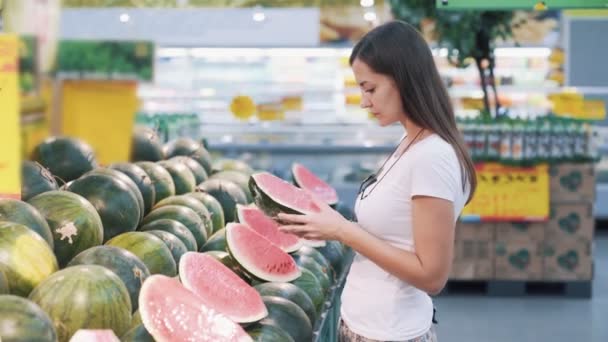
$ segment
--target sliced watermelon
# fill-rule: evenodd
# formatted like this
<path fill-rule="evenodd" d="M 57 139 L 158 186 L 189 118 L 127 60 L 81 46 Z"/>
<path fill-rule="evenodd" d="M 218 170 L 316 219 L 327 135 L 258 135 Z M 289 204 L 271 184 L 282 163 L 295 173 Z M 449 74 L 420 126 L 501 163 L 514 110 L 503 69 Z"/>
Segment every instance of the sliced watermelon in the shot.
<path fill-rule="evenodd" d="M 214 308 L 236 322 L 241 323 L 249 323 L 258 321 L 265 317 L 268 313 L 259 293 L 237 275 L 229 268 L 211 256 L 203 253 L 189 252 L 182 256 L 179 267 L 180 280 L 184 286 L 202 299 L 209 307 Z"/>
<path fill-rule="evenodd" d="M 247 225 L 258 233 L 278 246 L 285 252 L 290 253 L 298 250 L 302 245 L 302 241 L 295 235 L 279 231 L 279 224 L 258 208 L 254 206 L 249 206 L 237 205 L 237 207 L 239 222 Z"/>
<path fill-rule="evenodd" d="M 249 186 L 254 197 L 255 204 L 269 216 L 273 217 L 281 212 L 299 214 L 305 214 L 318 212 L 320 210 L 309 194 L 284 180 L 267 172 L 263 172 L 251 175 Z"/>
<path fill-rule="evenodd" d="M 113 331 L 109 329 L 98 329 L 100 330 L 92 329 L 80 329 L 74 334 L 70 340 L 70 342 L 120 342 L 120 341 Z"/>
<path fill-rule="evenodd" d="M 268 281 L 283 282 L 289 282 L 298 278 L 301 273 L 293 258 L 273 243 L 252 229 L 245 225 L 236 223 L 231 223 L 226 226 L 226 238 L 228 250 L 235 260 L 248 272 L 260 279 Z"/>
<path fill-rule="evenodd" d="M 298 187 L 311 191 L 314 194 L 320 199 L 331 205 L 337 204 L 339 199 L 336 190 L 330 185 L 324 181 L 303 165 L 295 162 L 292 166 L 292 174 L 294 182 Z"/>
<path fill-rule="evenodd" d="M 161 275 L 153 275 L 144 282 L 139 299 L 139 306 L 143 324 L 146 329 L 154 338 L 157 342 L 182 341 L 195 341 L 238 342 L 252 341 L 248 334 L 237 324 L 224 315 L 209 307 L 197 296 L 188 290 L 176 279 Z"/>

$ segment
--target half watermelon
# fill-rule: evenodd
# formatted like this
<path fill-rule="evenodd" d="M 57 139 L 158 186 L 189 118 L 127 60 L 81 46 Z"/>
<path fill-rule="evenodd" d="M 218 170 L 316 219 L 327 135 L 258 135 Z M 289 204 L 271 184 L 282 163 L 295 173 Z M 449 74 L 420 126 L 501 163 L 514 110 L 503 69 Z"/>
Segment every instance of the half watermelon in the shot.
<path fill-rule="evenodd" d="M 292 174 L 294 182 L 299 188 L 305 189 L 311 192 L 320 199 L 331 205 L 337 204 L 339 199 L 336 190 L 330 185 L 324 181 L 303 165 L 295 162 L 292 166 Z"/>
<path fill-rule="evenodd" d="M 238 342 L 252 341 L 248 334 L 237 324 L 224 315 L 209 307 L 197 296 L 188 290 L 176 279 L 161 275 L 153 275 L 144 282 L 139 299 L 139 304 L 142 321 L 144 326 L 157 342 L 172 341 L 195 341 Z"/>
<path fill-rule="evenodd" d="M 293 258 L 273 243 L 255 231 L 244 224 L 231 223 L 226 226 L 226 239 L 229 252 L 241 267 L 258 279 L 277 282 L 289 282 L 298 278 L 301 273 Z"/>
<path fill-rule="evenodd" d="M 202 253 L 188 252 L 183 255 L 179 265 L 180 280 L 184 286 L 198 296 L 210 307 L 222 313 L 235 322 L 242 323 L 249 323 L 258 321 L 265 317 L 268 313 L 259 293 L 236 274 L 232 270 L 210 255 Z"/>
<path fill-rule="evenodd" d="M 254 206 L 249 206 L 237 205 L 237 209 L 239 222 L 245 224 L 278 246 L 284 251 L 288 253 L 295 252 L 302 246 L 302 241 L 295 235 L 279 231 L 279 224 L 258 208 Z"/>
<path fill-rule="evenodd" d="M 319 208 L 314 202 L 311 196 L 303 190 L 289 183 L 282 179 L 267 172 L 261 172 L 251 176 L 249 182 L 249 186 L 254 197 L 255 204 L 269 216 L 273 217 L 281 212 L 297 214 L 305 214 L 319 212 Z"/>

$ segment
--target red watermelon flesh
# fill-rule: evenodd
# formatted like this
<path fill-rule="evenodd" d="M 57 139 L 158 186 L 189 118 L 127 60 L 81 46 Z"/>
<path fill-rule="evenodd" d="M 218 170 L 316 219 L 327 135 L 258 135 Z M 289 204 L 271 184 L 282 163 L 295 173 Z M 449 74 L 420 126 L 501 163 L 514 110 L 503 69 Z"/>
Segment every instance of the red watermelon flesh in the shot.
<path fill-rule="evenodd" d="M 250 336 L 237 324 L 224 315 L 210 308 L 196 295 L 187 289 L 176 279 L 159 274 L 149 277 L 143 284 L 139 299 L 139 308 L 143 324 L 146 329 L 153 337 L 158 342 L 196 341 L 213 342 L 253 342 Z"/>
<path fill-rule="evenodd" d="M 238 223 L 231 223 L 226 226 L 226 239 L 228 250 L 235 260 L 248 272 L 260 279 L 273 282 L 289 282 L 298 278 L 302 274 L 292 257 L 270 241 L 246 225 Z"/>
<path fill-rule="evenodd" d="M 272 174 L 267 172 L 261 172 L 251 176 L 255 182 L 256 186 L 258 187 L 268 196 L 274 201 L 280 205 L 304 214 L 320 212 L 320 208 L 314 203 L 310 195 L 303 190 Z"/>
<path fill-rule="evenodd" d="M 330 185 L 324 181 L 303 165 L 296 163 L 292 164 L 292 174 L 295 182 L 300 188 L 305 189 L 311 192 L 321 200 L 325 201 L 328 205 L 335 205 L 338 201 L 338 196 L 336 190 Z"/>
<path fill-rule="evenodd" d="M 107 329 L 100 330 L 90 329 L 80 329 L 71 337 L 70 342 L 120 342 L 119 338 L 114 334 L 113 330 Z"/>
<path fill-rule="evenodd" d="M 188 252 L 180 259 L 179 272 L 181 281 L 184 286 L 202 299 L 209 307 L 214 308 L 235 322 L 242 323 L 249 323 L 258 321 L 267 316 L 268 312 L 264 303 L 259 293 L 237 275 L 229 268 L 211 256 L 203 253 Z"/>
<path fill-rule="evenodd" d="M 277 222 L 268 216 L 260 209 L 253 205 L 249 206 L 237 205 L 237 207 L 239 222 L 245 224 L 270 241 L 281 248 L 285 252 L 290 253 L 298 250 L 302 245 L 302 243 L 296 235 L 285 233 L 279 230 L 279 226 Z"/>

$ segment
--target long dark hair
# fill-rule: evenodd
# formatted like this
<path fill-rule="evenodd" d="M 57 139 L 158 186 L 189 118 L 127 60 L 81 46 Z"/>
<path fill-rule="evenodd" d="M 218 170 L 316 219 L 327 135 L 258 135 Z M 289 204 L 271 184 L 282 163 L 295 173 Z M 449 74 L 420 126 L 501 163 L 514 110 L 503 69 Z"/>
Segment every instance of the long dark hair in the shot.
<path fill-rule="evenodd" d="M 374 72 L 392 77 L 399 90 L 404 111 L 409 119 L 414 123 L 437 134 L 454 148 L 460 163 L 462 177 L 463 191 L 466 191 L 467 180 L 470 185 L 469 202 L 475 191 L 477 183 L 474 164 L 469 154 L 461 134 L 458 130 L 452 105 L 447 91 L 441 79 L 435 64 L 430 48 L 419 32 L 413 26 L 401 21 L 391 21 L 375 28 L 365 35 L 355 46 L 350 57 L 350 65 L 357 59 L 369 66 Z"/>

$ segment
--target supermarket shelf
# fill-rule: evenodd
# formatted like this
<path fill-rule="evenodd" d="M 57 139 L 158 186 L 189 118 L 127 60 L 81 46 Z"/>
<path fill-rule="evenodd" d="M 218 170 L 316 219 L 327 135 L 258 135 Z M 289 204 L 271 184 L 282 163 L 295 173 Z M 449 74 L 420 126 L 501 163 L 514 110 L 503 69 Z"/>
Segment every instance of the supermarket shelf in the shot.
<path fill-rule="evenodd" d="M 570 298 L 591 298 L 592 294 L 592 280 L 570 281 L 527 281 L 505 280 L 472 281 L 458 280 L 450 280 L 440 295 L 461 295 L 465 294 L 474 295 L 480 295 L 494 297 L 513 297 L 536 296 L 554 296 Z"/>
<path fill-rule="evenodd" d="M 209 145 L 209 150 L 215 152 L 220 152 L 230 154 L 234 154 L 242 152 L 272 153 L 275 154 L 315 154 L 328 153 L 351 154 L 374 153 L 389 153 L 395 148 L 394 145 L 380 145 L 372 146 L 350 145 L 316 145 L 294 144 L 277 144 L 273 143 L 263 144 L 265 143 L 255 144 L 216 143 Z"/>

